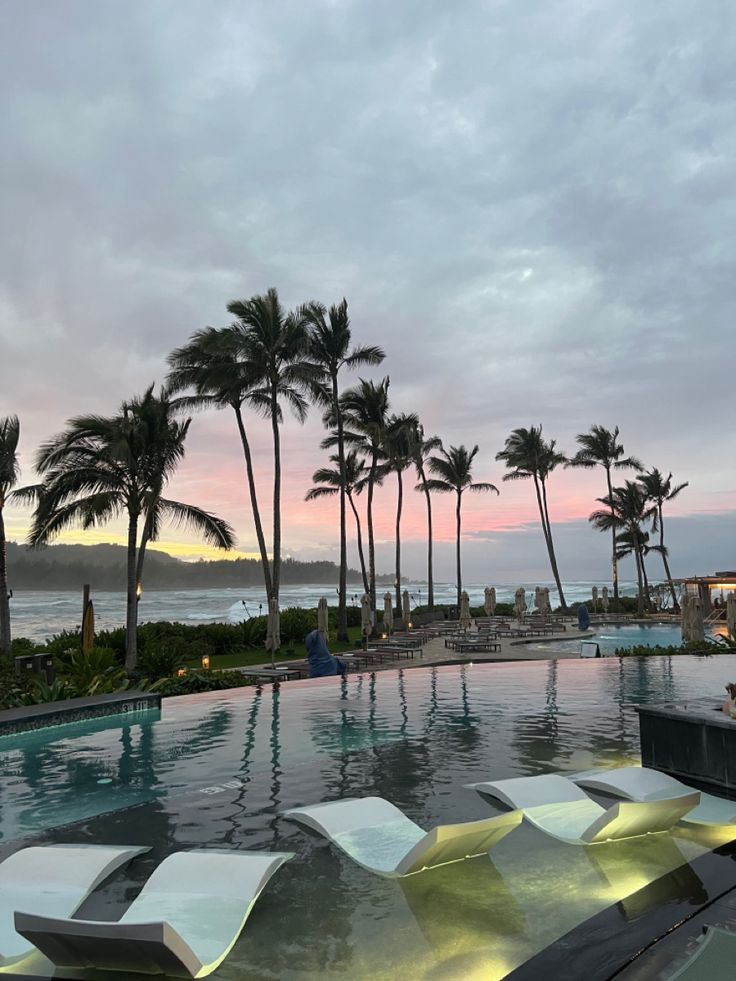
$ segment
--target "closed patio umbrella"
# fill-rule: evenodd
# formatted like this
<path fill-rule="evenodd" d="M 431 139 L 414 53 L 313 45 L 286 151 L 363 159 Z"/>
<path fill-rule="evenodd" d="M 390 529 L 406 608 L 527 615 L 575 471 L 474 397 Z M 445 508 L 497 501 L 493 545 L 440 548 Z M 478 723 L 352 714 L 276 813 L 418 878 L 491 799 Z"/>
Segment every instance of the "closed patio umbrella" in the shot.
<path fill-rule="evenodd" d="M 82 629 L 82 651 L 87 654 L 91 652 L 94 646 L 95 624 L 94 609 L 92 600 L 89 600 L 86 606 Z"/>
<path fill-rule="evenodd" d="M 683 592 L 680 599 L 681 621 L 681 634 L 683 643 L 687 643 L 691 638 L 691 631 L 690 622 L 691 618 L 690 607 L 690 597 L 687 593 Z"/>
<path fill-rule="evenodd" d="M 271 651 L 272 666 L 275 666 L 274 654 L 280 647 L 281 642 L 280 633 L 280 623 L 278 601 L 272 598 L 269 603 L 266 640 L 265 645 L 267 650 Z"/>
<path fill-rule="evenodd" d="M 411 620 L 410 599 L 408 591 L 404 590 L 402 594 L 402 618 L 404 622 L 404 628 L 408 630 L 408 625 Z"/>
<path fill-rule="evenodd" d="M 484 610 L 487 616 L 492 617 L 495 607 L 495 591 L 490 587 L 485 587 L 484 594 Z"/>
<path fill-rule="evenodd" d="M 704 641 L 704 632 L 703 611 L 700 595 L 691 597 L 690 606 L 690 637 L 691 641 L 700 642 Z"/>
<path fill-rule="evenodd" d="M 317 614 L 318 630 L 326 641 L 329 631 L 329 613 L 327 600 L 324 596 L 318 601 Z"/>
<path fill-rule="evenodd" d="M 385 632 L 390 635 L 393 630 L 393 609 L 392 596 L 390 592 L 386 592 L 384 595 L 384 602 L 383 623 Z"/>
<path fill-rule="evenodd" d="M 488 605 L 490 609 L 489 616 L 494 616 L 497 602 L 496 597 L 496 591 L 495 587 L 491 587 L 488 599 Z"/>
<path fill-rule="evenodd" d="M 551 609 L 549 597 L 549 587 L 544 587 L 540 590 L 541 594 L 541 601 L 540 612 L 546 615 L 551 613 Z"/>
<path fill-rule="evenodd" d="M 597 586 L 592 586 L 592 600 L 594 612 L 597 612 L 598 602 L 598 590 Z"/>
<path fill-rule="evenodd" d="M 609 607 L 609 594 L 608 587 L 604 586 L 602 589 L 602 599 L 601 603 L 603 611 L 607 614 Z"/>
<path fill-rule="evenodd" d="M 363 636 L 366 637 L 370 635 L 372 631 L 371 603 L 369 594 L 364 594 L 361 598 L 361 631 Z"/>
<path fill-rule="evenodd" d="M 467 593 L 464 589 L 461 594 L 459 625 L 461 629 L 468 630 L 472 624 L 472 618 L 470 613 L 469 598 Z"/>
<path fill-rule="evenodd" d="M 523 614 L 527 611 L 527 606 L 525 600 L 525 591 L 523 587 L 519 587 L 515 592 L 515 601 L 513 609 L 514 614 L 518 620 L 522 620 Z"/>
<path fill-rule="evenodd" d="M 733 592 L 729 592 L 726 599 L 727 621 L 728 634 L 736 638 L 736 596 Z"/>

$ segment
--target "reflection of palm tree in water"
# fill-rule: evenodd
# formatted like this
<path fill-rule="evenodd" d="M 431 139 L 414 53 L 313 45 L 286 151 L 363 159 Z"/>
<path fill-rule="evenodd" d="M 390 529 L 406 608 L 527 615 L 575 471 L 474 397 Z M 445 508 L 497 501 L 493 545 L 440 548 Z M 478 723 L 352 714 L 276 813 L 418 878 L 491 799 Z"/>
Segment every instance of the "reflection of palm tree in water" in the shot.
<path fill-rule="evenodd" d="M 241 757 L 241 762 L 238 772 L 238 778 L 241 782 L 241 786 L 238 790 L 233 801 L 233 812 L 228 818 L 231 827 L 224 837 L 224 841 L 231 843 L 242 835 L 243 825 L 241 816 L 248 808 L 245 799 L 252 780 L 251 771 L 251 756 L 256 743 L 256 730 L 263 693 L 262 686 L 257 686 L 252 699 L 244 735 L 243 753 Z"/>

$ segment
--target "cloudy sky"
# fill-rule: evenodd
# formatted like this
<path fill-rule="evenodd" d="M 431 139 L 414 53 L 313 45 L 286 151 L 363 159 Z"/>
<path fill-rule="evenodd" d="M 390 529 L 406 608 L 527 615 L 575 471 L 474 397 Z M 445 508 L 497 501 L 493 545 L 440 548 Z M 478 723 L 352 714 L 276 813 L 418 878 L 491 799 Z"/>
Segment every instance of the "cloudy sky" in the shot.
<path fill-rule="evenodd" d="M 568 452 L 590 424 L 619 425 L 626 450 L 691 485 L 672 506 L 668 531 L 675 573 L 736 567 L 736 473 L 731 443 L 736 335 L 734 331 L 736 8 L 730 0 L 486 0 L 295 0 L 269 3 L 220 0 L 0 0 L 0 258 L 0 413 L 21 417 L 23 480 L 31 480 L 34 449 L 76 413 L 113 411 L 123 399 L 164 377 L 166 354 L 201 326 L 227 324 L 226 302 L 277 287 L 286 304 L 348 297 L 355 339 L 385 346 L 394 409 L 418 412 L 427 430 L 451 444 L 480 444 L 476 478 L 499 483 L 501 496 L 467 499 L 465 575 L 480 579 L 549 575 L 530 485 L 501 483 L 502 467 L 493 459 L 511 428 L 538 424 Z M 252 553 L 255 544 L 234 420 L 216 413 L 195 418 L 173 495 L 217 511 L 235 524 L 242 552 Z M 285 550 L 296 557 L 336 557 L 335 506 L 302 503 L 313 470 L 323 462 L 318 414 L 304 426 L 285 423 Z M 586 518 L 603 488 L 600 474 L 563 471 L 551 478 L 550 496 L 563 580 L 606 576 L 608 540 L 588 528 Z M 412 493 L 405 520 L 407 572 L 422 574 L 424 515 L 421 497 Z M 437 499 L 438 575 L 452 579 L 453 504 Z M 394 487 L 379 492 L 379 568 L 390 568 Z M 270 479 L 269 430 L 254 420 L 252 435 L 264 505 Z M 169 531 L 161 544 L 179 554 L 203 554 L 184 534 Z M 23 538 L 29 515 L 12 507 L 5 514 L 11 538 Z M 111 527 L 93 535 L 69 534 L 67 540 L 115 540 L 122 530 Z"/>

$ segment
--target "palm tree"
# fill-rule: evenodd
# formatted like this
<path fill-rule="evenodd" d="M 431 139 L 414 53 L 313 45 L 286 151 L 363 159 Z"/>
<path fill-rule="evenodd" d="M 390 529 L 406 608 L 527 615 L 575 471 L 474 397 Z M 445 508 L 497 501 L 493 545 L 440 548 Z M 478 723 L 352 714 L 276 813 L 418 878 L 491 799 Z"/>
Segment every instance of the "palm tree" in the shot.
<path fill-rule="evenodd" d="M 642 524 L 652 516 L 653 511 L 647 504 L 647 497 L 640 484 L 627 480 L 622 487 L 613 487 L 610 495 L 597 499 L 606 509 L 594 511 L 589 517 L 589 521 L 600 531 L 607 531 L 613 528 L 618 536 L 622 534 L 621 543 L 634 554 L 636 567 L 638 588 L 638 614 L 644 613 L 644 598 L 643 537 Z"/>
<path fill-rule="evenodd" d="M 431 494 L 427 482 L 426 469 L 428 465 L 428 460 L 432 453 L 442 449 L 442 442 L 438 436 L 425 437 L 423 426 L 419 424 L 412 435 L 411 448 L 411 457 L 420 482 L 414 489 L 424 493 L 427 511 L 427 536 L 428 552 L 427 556 L 428 606 L 431 611 L 434 606 L 433 569 L 433 536 Z"/>
<path fill-rule="evenodd" d="M 236 300 L 228 303 L 227 310 L 238 319 L 237 327 L 242 331 L 241 344 L 244 360 L 250 365 L 258 384 L 250 393 L 250 402 L 258 407 L 271 420 L 274 461 L 273 490 L 273 536 L 271 590 L 270 598 L 279 599 L 281 557 L 281 455 L 279 426 L 283 419 L 281 402 L 287 403 L 299 421 L 305 422 L 308 404 L 304 394 L 319 380 L 320 372 L 308 359 L 309 338 L 303 309 L 288 313 L 282 307 L 276 290 L 272 288 L 264 295 L 257 295 L 247 300 Z"/>
<path fill-rule="evenodd" d="M 339 399 L 345 425 L 344 438 L 346 443 L 363 453 L 369 459 L 367 486 L 368 573 L 371 608 L 375 618 L 376 604 L 376 585 L 375 548 L 373 518 L 373 497 L 376 484 L 381 482 L 380 464 L 382 456 L 384 439 L 389 417 L 389 405 L 388 392 L 390 380 L 385 376 L 380 383 L 360 379 L 358 385 L 345 391 Z M 332 445 L 329 437 L 322 445 Z"/>
<path fill-rule="evenodd" d="M 312 479 L 314 485 L 304 497 L 308 501 L 338 494 L 341 487 L 345 488 L 345 494 L 354 516 L 356 526 L 357 546 L 365 594 L 370 592 L 362 541 L 362 533 L 360 517 L 355 504 L 354 495 L 359 495 L 367 484 L 367 469 L 365 463 L 353 449 L 346 454 L 344 461 L 344 481 L 341 477 L 338 454 L 331 455 L 330 460 L 337 465 L 334 469 L 322 468 L 314 472 Z"/>
<path fill-rule="evenodd" d="M 412 448 L 414 434 L 419 424 L 418 417 L 414 414 L 401 413 L 390 418 L 384 435 L 383 450 L 386 459 L 385 472 L 396 472 L 398 490 L 395 529 L 395 592 L 397 609 L 401 610 L 401 520 L 403 508 L 403 473 L 412 463 Z"/>
<path fill-rule="evenodd" d="M 644 468 L 636 457 L 624 457 L 624 446 L 618 442 L 619 430 L 617 425 L 612 432 L 603 426 L 593 425 L 587 433 L 581 433 L 576 436 L 576 441 L 580 446 L 579 450 L 565 466 L 591 469 L 600 465 L 605 471 L 608 497 L 612 495 L 612 482 L 611 473 L 612 469 L 634 469 L 640 471 Z M 619 585 L 617 559 L 616 530 L 612 526 L 612 565 L 613 609 L 618 611 L 619 601 Z"/>
<path fill-rule="evenodd" d="M 689 481 L 672 487 L 672 472 L 666 478 L 656 467 L 652 469 L 638 475 L 637 480 L 642 487 L 649 500 L 654 506 L 654 510 L 652 530 L 660 533 L 659 550 L 662 557 L 669 589 L 671 594 L 674 609 L 678 610 L 678 601 L 668 562 L 668 553 L 664 543 L 663 504 L 674 499 L 689 485 Z"/>
<path fill-rule="evenodd" d="M 80 523 L 84 529 L 98 526 L 122 515 L 127 515 L 126 671 L 134 670 L 137 659 L 137 606 L 146 545 L 158 538 L 163 521 L 168 519 L 198 531 L 209 544 L 226 549 L 234 545 L 234 534 L 227 522 L 197 507 L 164 498 L 162 492 L 184 456 L 184 444 L 191 420 L 177 421 L 174 417 L 175 407 L 165 389 L 156 397 L 152 386 L 141 396 L 124 403 L 113 417 L 85 416 L 70 419 L 67 429 L 42 446 L 37 456 L 36 467 L 44 481 L 33 489 L 37 503 L 29 538 L 31 546 L 41 546 L 70 526 Z"/>
<path fill-rule="evenodd" d="M 208 328 L 192 333 L 188 344 L 173 351 L 168 358 L 170 369 L 166 384 L 173 393 L 192 388 L 196 394 L 178 399 L 179 403 L 194 408 L 213 407 L 219 409 L 230 407 L 234 413 L 244 455 L 251 506 L 267 596 L 272 594 L 271 570 L 259 506 L 251 450 L 244 417 L 244 412 L 253 397 L 256 407 L 262 410 L 254 368 L 243 356 L 243 330 L 237 325 L 225 328 Z"/>
<path fill-rule="evenodd" d="M 330 306 L 329 313 L 321 303 L 310 303 L 303 308 L 304 317 L 309 327 L 309 357 L 320 370 L 322 377 L 315 393 L 318 399 L 329 408 L 325 420 L 328 425 L 335 425 L 337 440 L 337 460 L 339 472 L 343 474 L 343 483 L 339 487 L 340 511 L 340 548 L 338 602 L 338 640 L 347 641 L 347 557 L 345 447 L 343 418 L 339 398 L 339 375 L 342 368 L 354 369 L 364 365 L 378 365 L 385 359 L 385 352 L 378 346 L 351 347 L 352 341 L 347 301 L 343 298 L 341 304 Z"/>
<path fill-rule="evenodd" d="M 20 433 L 20 425 L 17 415 L 0 419 L 0 655 L 11 656 L 11 634 L 10 611 L 6 559 L 6 541 L 3 511 L 6 503 L 14 496 L 12 490 L 18 478 L 20 470 L 17 455 L 17 450 Z"/>
<path fill-rule="evenodd" d="M 441 456 L 431 456 L 427 461 L 429 469 L 435 476 L 424 482 L 428 490 L 443 493 L 456 493 L 456 563 L 457 585 L 457 605 L 460 606 L 462 589 L 461 545 L 461 516 L 462 496 L 467 491 L 474 493 L 495 492 L 498 496 L 499 490 L 494 484 L 486 482 L 474 483 L 472 479 L 472 464 L 480 448 L 476 445 L 470 451 L 463 445 L 458 447 L 450 446 L 449 450 L 440 449 Z"/>
<path fill-rule="evenodd" d="M 542 436 L 542 426 L 528 428 L 517 428 L 507 437 L 504 450 L 496 454 L 496 460 L 503 460 L 510 472 L 504 475 L 503 481 L 533 479 L 546 546 L 562 609 L 566 610 L 566 604 L 556 560 L 549 516 L 547 497 L 547 483 L 549 476 L 556 467 L 567 462 L 566 456 L 555 449 L 556 440 L 545 442 Z"/>
<path fill-rule="evenodd" d="M 617 546 L 617 558 L 623 558 L 638 552 L 641 567 L 645 609 L 651 610 L 652 602 L 649 581 L 646 570 L 645 559 L 651 552 L 658 552 L 662 555 L 662 545 L 650 545 L 650 534 L 641 528 L 637 534 L 629 530 L 625 530 L 616 536 Z"/>

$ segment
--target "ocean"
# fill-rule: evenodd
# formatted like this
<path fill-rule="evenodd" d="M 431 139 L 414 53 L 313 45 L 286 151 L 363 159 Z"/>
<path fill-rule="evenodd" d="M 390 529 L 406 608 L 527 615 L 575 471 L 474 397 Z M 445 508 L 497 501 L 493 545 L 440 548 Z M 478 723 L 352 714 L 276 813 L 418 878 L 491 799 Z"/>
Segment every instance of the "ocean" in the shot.
<path fill-rule="evenodd" d="M 139 622 L 156 621 L 176 621 L 189 624 L 220 622 L 237 623 L 267 611 L 266 595 L 260 588 L 247 588 L 163 590 L 143 591 L 139 606 Z M 82 591 L 49 591 L 17 590 L 10 601 L 13 637 L 25 637 L 42 642 L 63 630 L 74 630 L 81 625 Z M 549 586 L 551 606 L 559 605 L 554 583 L 541 581 L 533 583 L 470 583 L 465 586 L 473 606 L 483 605 L 485 585 L 495 585 L 498 602 L 513 602 L 515 590 L 522 584 L 527 591 L 527 604 L 531 607 L 536 586 Z M 96 629 L 108 629 L 125 625 L 125 595 L 121 592 L 98 591 L 93 593 Z M 335 587 L 305 584 L 297 586 L 283 586 L 280 591 L 280 607 L 315 607 L 322 596 L 326 597 L 330 606 L 337 606 L 337 591 Z M 590 599 L 592 587 L 597 585 L 600 590 L 603 584 L 589 581 L 563 582 L 563 588 L 568 603 Z M 450 583 L 435 583 L 435 606 L 452 606 L 456 601 L 456 587 Z M 426 584 L 406 582 L 403 587 L 409 591 L 412 608 L 427 604 Z M 362 587 L 349 586 L 348 603 L 359 606 Z M 636 596 L 636 583 L 622 582 L 620 586 L 621 595 Z M 378 586 L 379 608 L 383 608 L 382 598 L 388 587 Z"/>

